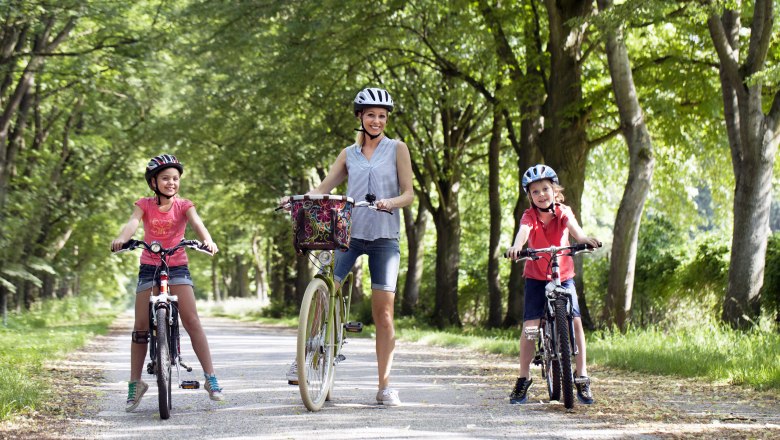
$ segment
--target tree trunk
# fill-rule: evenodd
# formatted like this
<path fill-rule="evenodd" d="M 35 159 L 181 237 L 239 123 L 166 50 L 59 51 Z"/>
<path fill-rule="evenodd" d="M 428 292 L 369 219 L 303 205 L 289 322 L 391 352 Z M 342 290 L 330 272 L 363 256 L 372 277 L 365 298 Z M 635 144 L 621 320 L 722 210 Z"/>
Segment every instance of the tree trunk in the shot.
<path fill-rule="evenodd" d="M 622 27 L 612 32 L 605 32 L 605 44 L 615 101 L 619 110 L 622 131 L 628 147 L 630 160 L 628 179 L 615 221 L 608 287 L 607 303 L 611 305 L 611 318 L 607 324 L 616 324 L 621 331 L 625 331 L 631 308 L 638 235 L 644 204 L 650 188 L 654 167 L 653 145 L 644 120 L 643 112 L 638 100 L 626 47 L 624 42 Z M 599 9 L 603 11 L 612 7 L 612 0 L 598 0 Z"/>
<path fill-rule="evenodd" d="M 562 184 L 565 188 L 565 200 L 575 216 L 581 219 L 581 201 L 585 178 L 587 156 L 590 146 L 587 139 L 588 118 L 582 90 L 582 45 L 588 23 L 578 23 L 576 19 L 585 19 L 592 14 L 593 2 L 586 0 L 575 0 L 563 2 L 554 0 L 545 0 L 549 24 L 549 39 L 547 47 L 550 55 L 550 73 L 547 86 L 547 97 L 542 108 L 544 119 L 544 128 L 540 137 L 540 147 L 546 163 L 556 171 Z M 583 304 L 586 304 L 585 292 L 582 285 L 581 263 L 575 262 L 575 266 L 578 270 L 575 282 Z M 583 323 L 591 322 L 588 309 L 581 308 Z"/>
<path fill-rule="evenodd" d="M 499 188 L 500 174 L 500 153 L 502 125 L 502 117 L 499 108 L 494 106 L 492 132 L 489 147 L 488 159 L 489 177 L 488 189 L 490 218 L 490 231 L 488 253 L 487 279 L 489 300 L 487 326 L 492 329 L 501 326 L 502 304 L 503 294 L 501 290 L 499 275 L 499 262 L 502 257 L 499 245 L 501 234 L 501 205 Z"/>
<path fill-rule="evenodd" d="M 762 80 L 747 82 L 754 74 L 764 69 L 773 31 L 774 15 L 772 0 L 757 0 L 754 4 L 748 53 L 740 65 L 740 11 L 725 10 L 721 18 L 713 14 L 708 21 L 710 34 L 719 58 L 719 70 L 724 102 L 724 116 L 729 139 L 736 184 L 734 198 L 734 222 L 728 286 L 723 307 L 722 320 L 736 328 L 746 328 L 756 323 L 760 313 L 759 293 L 763 283 L 769 224 L 774 161 L 780 140 L 776 133 L 780 116 L 780 92 L 776 93 L 768 114 L 763 114 L 762 91 Z"/>
<path fill-rule="evenodd" d="M 418 203 L 416 213 L 416 218 L 412 218 L 412 211 L 411 207 L 405 207 L 403 210 L 405 230 L 407 239 L 407 251 L 408 255 L 407 264 L 407 271 L 404 286 L 401 308 L 401 316 L 412 316 L 419 300 L 420 287 L 423 274 L 424 252 L 424 237 L 427 226 L 427 210 L 423 203 Z"/>
<path fill-rule="evenodd" d="M 437 327 L 442 328 L 449 326 L 461 327 L 458 305 L 458 277 L 460 257 L 459 253 L 460 231 L 460 220 L 456 193 L 446 205 L 444 200 L 439 208 L 433 212 L 434 223 L 437 229 L 436 270 L 436 284 L 435 303 L 432 320 Z"/>

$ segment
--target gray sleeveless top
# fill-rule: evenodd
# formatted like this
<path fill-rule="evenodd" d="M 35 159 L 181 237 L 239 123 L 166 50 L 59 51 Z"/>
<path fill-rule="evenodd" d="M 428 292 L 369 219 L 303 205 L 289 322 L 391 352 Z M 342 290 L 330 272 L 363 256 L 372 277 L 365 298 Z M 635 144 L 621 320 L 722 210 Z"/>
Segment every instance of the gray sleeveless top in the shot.
<path fill-rule="evenodd" d="M 376 195 L 376 200 L 398 197 L 400 190 L 396 162 L 397 141 L 384 137 L 379 143 L 370 160 L 363 155 L 361 145 L 354 144 L 346 148 L 346 164 L 348 176 L 347 195 L 357 202 L 365 200 L 366 194 L 370 192 Z M 352 215 L 352 229 L 351 236 L 358 239 L 373 240 L 380 238 L 398 239 L 400 235 L 400 209 L 393 209 L 393 215 L 364 208 L 354 208 Z"/>

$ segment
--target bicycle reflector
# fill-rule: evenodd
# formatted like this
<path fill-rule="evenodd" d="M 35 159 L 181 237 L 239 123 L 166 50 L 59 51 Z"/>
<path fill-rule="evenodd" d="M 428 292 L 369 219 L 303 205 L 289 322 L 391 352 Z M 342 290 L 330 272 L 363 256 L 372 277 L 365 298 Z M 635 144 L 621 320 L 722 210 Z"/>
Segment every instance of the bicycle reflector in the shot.
<path fill-rule="evenodd" d="M 150 248 L 151 252 L 155 253 L 159 253 L 161 251 L 162 247 L 161 243 L 157 241 L 153 241 L 150 246 Z"/>

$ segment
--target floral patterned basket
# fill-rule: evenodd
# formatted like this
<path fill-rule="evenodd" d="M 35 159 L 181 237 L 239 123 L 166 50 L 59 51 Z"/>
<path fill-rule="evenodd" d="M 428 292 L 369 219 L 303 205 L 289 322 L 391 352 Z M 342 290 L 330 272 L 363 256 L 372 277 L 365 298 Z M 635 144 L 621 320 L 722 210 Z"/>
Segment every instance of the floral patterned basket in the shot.
<path fill-rule="evenodd" d="M 296 251 L 300 253 L 306 250 L 348 250 L 349 246 L 351 229 L 351 216 L 354 199 L 345 196 L 333 195 L 297 195 L 290 198 L 293 223 L 293 240 Z"/>

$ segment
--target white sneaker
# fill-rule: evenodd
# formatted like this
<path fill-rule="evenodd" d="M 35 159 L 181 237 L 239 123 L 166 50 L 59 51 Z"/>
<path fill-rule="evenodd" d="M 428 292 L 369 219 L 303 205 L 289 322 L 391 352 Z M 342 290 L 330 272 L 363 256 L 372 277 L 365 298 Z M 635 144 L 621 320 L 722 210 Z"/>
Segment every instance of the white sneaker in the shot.
<path fill-rule="evenodd" d="M 386 388 L 377 392 L 376 399 L 377 403 L 386 406 L 399 406 L 401 403 L 398 393 L 395 389 L 390 388 Z"/>
<path fill-rule="evenodd" d="M 148 389 L 148 385 L 141 380 L 137 381 L 132 381 L 128 383 L 128 394 L 126 406 L 126 412 L 132 412 L 140 403 L 142 397 Z"/>
<path fill-rule="evenodd" d="M 289 385 L 298 385 L 299 381 L 298 380 L 297 365 L 297 361 L 293 361 L 289 369 L 286 374 L 286 376 Z"/>
<path fill-rule="evenodd" d="M 208 391 L 210 399 L 216 401 L 220 401 L 224 400 L 224 396 L 222 392 L 222 388 L 219 386 L 218 381 L 215 375 L 209 375 L 204 373 L 206 380 L 204 386 L 204 388 Z"/>

